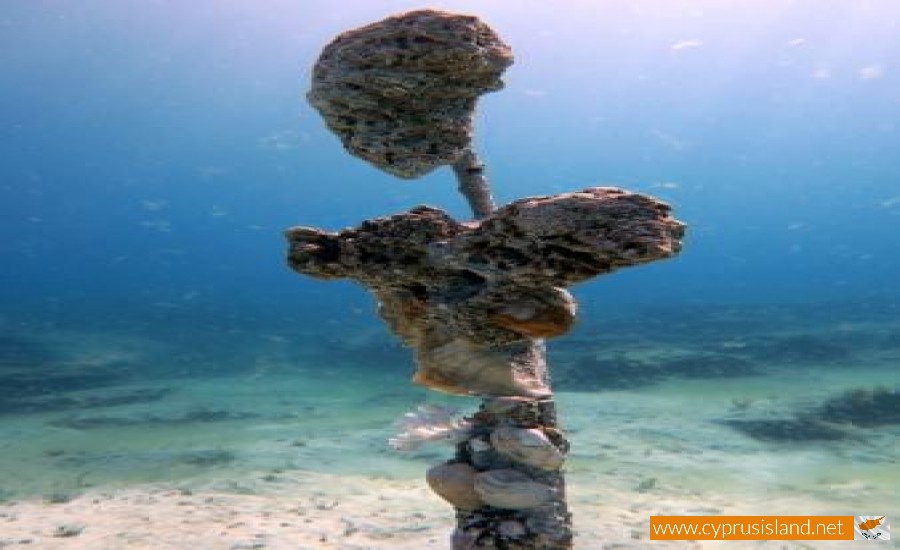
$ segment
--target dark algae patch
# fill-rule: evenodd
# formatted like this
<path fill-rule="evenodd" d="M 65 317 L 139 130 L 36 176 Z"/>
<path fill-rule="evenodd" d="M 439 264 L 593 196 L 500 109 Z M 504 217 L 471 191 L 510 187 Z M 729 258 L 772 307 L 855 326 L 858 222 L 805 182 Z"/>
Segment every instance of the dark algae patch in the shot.
<path fill-rule="evenodd" d="M 895 389 L 877 387 L 872 389 L 850 389 L 815 406 L 796 410 L 782 418 L 738 419 L 724 419 L 722 423 L 750 437 L 761 441 L 787 443 L 802 443 L 832 441 L 861 438 L 860 429 L 872 429 L 900 425 L 900 393 Z"/>

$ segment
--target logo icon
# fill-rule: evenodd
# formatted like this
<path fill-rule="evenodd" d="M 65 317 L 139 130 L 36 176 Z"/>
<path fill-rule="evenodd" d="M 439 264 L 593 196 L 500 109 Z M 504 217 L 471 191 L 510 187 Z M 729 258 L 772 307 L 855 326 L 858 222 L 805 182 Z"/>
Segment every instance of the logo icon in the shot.
<path fill-rule="evenodd" d="M 890 540 L 890 527 L 889 520 L 884 516 L 854 516 L 854 540 Z"/>

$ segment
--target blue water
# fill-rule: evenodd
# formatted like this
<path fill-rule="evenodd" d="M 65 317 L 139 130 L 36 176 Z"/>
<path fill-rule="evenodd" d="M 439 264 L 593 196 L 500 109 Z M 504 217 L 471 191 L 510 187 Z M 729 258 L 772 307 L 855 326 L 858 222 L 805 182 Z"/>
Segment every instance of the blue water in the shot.
<path fill-rule="evenodd" d="M 246 388 L 262 396 L 310 372 L 316 389 L 287 390 L 262 418 L 272 421 L 352 379 L 348 403 L 377 387 L 379 427 L 424 397 L 406 382 L 412 359 L 386 333 L 366 292 L 348 282 L 325 282 L 299 277 L 286 267 L 282 230 L 296 224 L 338 229 L 425 203 L 462 218 L 470 216 L 448 168 L 414 181 L 400 181 L 348 155 L 303 98 L 318 51 L 337 33 L 422 4 L 404 0 L 145 0 L 3 0 L 0 17 L 0 390 L 16 395 L 23 364 L 35 375 L 64 367 L 119 369 L 108 381 L 64 379 L 33 391 L 40 399 L 111 384 L 240 373 L 265 384 Z M 512 47 L 516 57 L 502 91 L 482 97 L 475 141 L 499 202 L 608 184 L 652 194 L 669 202 L 689 228 L 681 256 L 583 283 L 573 290 L 582 303 L 580 333 L 550 349 L 562 365 L 592 358 L 639 366 L 679 349 L 744 354 L 774 377 L 743 385 L 667 388 L 661 409 L 700 393 L 720 417 L 730 406 L 802 385 L 821 398 L 851 386 L 896 385 L 900 256 L 900 4 L 892 0 L 576 0 L 563 2 L 446 0 L 429 6 L 482 16 Z M 164 402 L 143 419 L 183 421 L 191 407 L 218 410 L 223 390 L 213 382 L 196 401 Z M 78 443 L 37 438 L 0 469 L 12 471 Z M 838 346 L 832 358 L 779 335 L 804 333 Z M 137 427 L 168 452 L 181 449 L 156 427 Z M 100 430 L 94 451 L 125 464 Z M 573 401 L 567 417 L 594 415 L 593 406 Z M 241 414 L 266 398 L 233 396 Z M 6 416 L 0 423 L 16 434 L 31 433 Z M 64 407 L 46 418 L 50 425 L 71 413 Z M 248 429 L 234 438 L 255 442 L 259 432 Z M 246 426 L 262 421 L 237 415 Z M 208 442 L 212 451 L 229 444 Z"/>
<path fill-rule="evenodd" d="M 444 2 L 440 7 L 479 13 L 513 46 L 517 61 L 507 74 L 507 90 L 482 98 L 477 142 L 500 201 L 609 183 L 651 193 L 670 201 L 690 229 L 682 257 L 586 284 L 579 291 L 610 302 L 659 304 L 898 299 L 900 204 L 900 132 L 895 115 L 900 107 L 900 8 L 891 2 L 570 2 L 562 9 L 543 2 L 508 3 Z M 309 296 L 365 299 L 347 286 L 302 280 L 284 269 L 280 229 L 297 224 L 338 228 L 423 203 L 442 206 L 461 218 L 468 215 L 446 169 L 415 182 L 396 180 L 347 155 L 302 98 L 319 48 L 335 33 L 419 4 L 408 2 L 123 2 L 96 0 L 78 3 L 10 0 L 0 14 L 0 102 L 2 171 L 0 300 L 10 308 L 40 307 L 134 309 L 165 303 L 233 308 L 260 306 L 298 310 Z"/>

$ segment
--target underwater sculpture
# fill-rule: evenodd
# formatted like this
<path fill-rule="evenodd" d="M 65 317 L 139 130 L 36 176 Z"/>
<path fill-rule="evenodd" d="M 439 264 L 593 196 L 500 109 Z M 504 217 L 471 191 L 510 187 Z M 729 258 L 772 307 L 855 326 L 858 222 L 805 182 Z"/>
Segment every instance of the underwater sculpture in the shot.
<path fill-rule="evenodd" d="M 558 427 L 543 340 L 566 333 L 574 321 L 577 306 L 565 287 L 620 268 L 669 257 L 678 253 L 684 225 L 671 217 L 669 207 L 653 198 L 615 188 L 597 187 L 565 194 L 519 199 L 494 211 L 482 165 L 471 147 L 473 113 L 478 95 L 502 88 L 500 75 L 512 62 L 511 50 L 479 18 L 432 10 L 404 13 L 340 35 L 324 49 L 314 69 L 309 99 L 349 152 L 398 177 L 415 178 L 445 164 L 452 167 L 477 219 L 461 223 L 435 207 L 419 206 L 407 212 L 362 222 L 360 226 L 335 233 L 303 226 L 287 230 L 289 266 L 300 273 L 323 279 L 349 278 L 362 284 L 375 294 L 383 320 L 415 353 L 417 370 L 412 381 L 437 391 L 483 397 L 481 409 L 463 424 L 455 458 L 427 471 L 428 486 L 456 508 L 457 526 L 452 538 L 453 549 L 571 549 L 572 535 L 562 471 L 569 445 Z"/>

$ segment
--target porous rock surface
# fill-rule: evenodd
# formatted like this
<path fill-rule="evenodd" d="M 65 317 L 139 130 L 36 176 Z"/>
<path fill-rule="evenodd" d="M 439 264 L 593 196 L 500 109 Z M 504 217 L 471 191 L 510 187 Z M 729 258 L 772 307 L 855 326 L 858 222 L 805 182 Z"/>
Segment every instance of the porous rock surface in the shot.
<path fill-rule="evenodd" d="M 478 221 L 460 223 L 438 209 L 421 206 L 402 214 L 365 221 L 360 226 L 334 233 L 307 227 L 288 229 L 290 267 L 303 274 L 326 279 L 352 278 L 370 289 L 379 301 L 381 314 L 396 335 L 416 352 L 417 371 L 412 381 L 443 392 L 486 396 L 481 408 L 467 423 L 466 440 L 458 443 L 454 460 L 430 469 L 426 480 L 436 493 L 456 507 L 457 526 L 452 538 L 452 549 L 571 550 L 573 539 L 562 470 L 569 445 L 558 429 L 545 358 L 544 339 L 566 333 L 575 318 L 575 302 L 564 287 L 619 268 L 669 257 L 678 252 L 684 226 L 672 217 L 668 206 L 652 198 L 614 188 L 591 188 L 579 192 L 517 200 Z"/>
<path fill-rule="evenodd" d="M 684 225 L 670 216 L 669 206 L 650 197 L 614 188 L 593 188 L 578 192 L 516 200 L 480 222 L 458 223 L 441 210 L 420 206 L 405 213 L 363 222 L 359 227 L 333 233 L 301 226 L 287 231 L 290 267 L 301 273 L 325 279 L 351 278 L 373 291 L 381 304 L 380 312 L 396 334 L 415 350 L 419 369 L 413 381 L 449 393 L 538 397 L 549 395 L 542 339 L 566 333 L 575 316 L 575 303 L 563 287 L 619 268 L 669 257 L 678 252 Z"/>
<path fill-rule="evenodd" d="M 433 10 L 418 10 L 390 17 L 382 21 L 342 33 L 324 48 L 313 70 L 312 88 L 306 97 L 350 153 L 393 175 L 403 178 L 417 178 L 438 167 L 455 163 L 468 147 L 471 139 L 473 115 L 478 95 L 503 88 L 500 75 L 513 61 L 510 48 L 484 23 L 476 17 Z"/>

